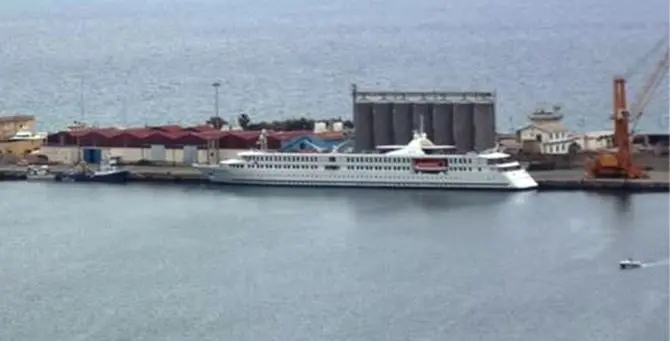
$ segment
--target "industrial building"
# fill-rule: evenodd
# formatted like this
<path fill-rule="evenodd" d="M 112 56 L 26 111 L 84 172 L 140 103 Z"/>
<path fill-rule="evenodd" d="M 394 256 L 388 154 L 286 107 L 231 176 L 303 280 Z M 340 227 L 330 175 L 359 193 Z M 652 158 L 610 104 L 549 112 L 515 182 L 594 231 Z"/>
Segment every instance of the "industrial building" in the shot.
<path fill-rule="evenodd" d="M 215 162 L 235 156 L 239 151 L 257 147 L 261 131 L 221 131 L 209 126 L 182 127 L 177 125 L 123 129 L 109 128 L 83 128 L 58 132 L 48 135 L 45 145 L 40 148 L 40 153 L 55 162 L 72 163 L 82 160 L 88 163 L 98 163 L 102 158 L 119 157 L 124 162 L 133 162 L 146 161 L 156 163 L 185 164 L 208 162 Z M 343 141 L 342 132 L 331 132 L 315 133 L 311 131 L 291 131 L 289 132 L 268 132 L 267 137 L 267 147 L 272 150 L 293 149 L 286 142 L 305 136 L 315 136 L 314 141 Z"/>
<path fill-rule="evenodd" d="M 0 140 L 6 140 L 13 136 L 20 131 L 27 131 L 34 132 L 35 128 L 36 120 L 34 116 L 30 115 L 14 115 L 10 116 L 0 116 Z"/>
<path fill-rule="evenodd" d="M 109 128 L 91 128 L 63 131 L 47 135 L 47 145 L 54 146 L 104 147 L 112 147 L 139 148 L 151 145 L 162 145 L 168 148 L 180 148 L 184 146 L 195 146 L 201 149 L 205 149 L 212 144 L 221 149 L 247 149 L 255 147 L 261 131 L 220 131 L 208 126 L 186 127 L 172 126 L 151 127 L 123 129 Z M 268 149 L 279 149 L 285 139 L 307 134 L 311 134 L 311 131 L 294 131 L 290 132 L 269 132 L 268 137 Z"/>
<path fill-rule="evenodd" d="M 536 110 L 528 116 L 530 123 L 518 129 L 516 133 L 522 149 L 527 152 L 551 155 L 566 155 L 570 153 L 570 149 L 577 139 L 576 137 L 569 133 L 568 128 L 562 123 L 563 117 L 559 107 L 554 107 L 554 111 L 549 111 L 542 109 Z"/>
<path fill-rule="evenodd" d="M 0 162 L 5 162 L 9 157 L 16 158 L 25 156 L 30 154 L 41 147 L 43 143 L 42 139 L 34 137 L 36 121 L 35 117 L 30 115 L 13 115 L 11 116 L 0 116 Z M 18 139 L 16 135 L 21 133 L 28 134 L 29 138 L 25 138 Z"/>
<path fill-rule="evenodd" d="M 496 134 L 495 123 L 495 94 L 491 92 L 431 92 L 361 91 L 353 84 L 352 91 L 353 112 L 355 131 L 355 150 L 363 152 L 373 150 L 379 145 L 405 145 L 411 140 L 413 131 L 421 130 L 438 145 L 452 145 L 462 152 L 479 151 L 495 147 Z"/>
<path fill-rule="evenodd" d="M 281 148 L 277 151 L 282 152 L 321 152 L 331 150 L 333 149 L 345 141 L 345 136 L 340 132 L 332 132 L 325 131 L 312 135 L 302 135 L 295 138 L 286 140 L 281 142 Z"/>

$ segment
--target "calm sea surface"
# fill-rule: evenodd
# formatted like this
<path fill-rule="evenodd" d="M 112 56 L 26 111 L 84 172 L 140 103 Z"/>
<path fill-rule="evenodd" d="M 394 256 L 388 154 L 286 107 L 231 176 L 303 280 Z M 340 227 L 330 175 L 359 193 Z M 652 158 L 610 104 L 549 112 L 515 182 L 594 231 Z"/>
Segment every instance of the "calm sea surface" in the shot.
<path fill-rule="evenodd" d="M 121 340 L 621 340 L 668 340 L 668 194 L 620 196 L 579 193 L 502 193 L 177 187 L 71 185 L 10 182 L 0 185 L 0 340 L 40 341 Z M 611 75 L 621 72 L 630 75 L 632 93 L 655 60 L 638 61 L 668 29 L 668 1 L 554 0 L 467 1 L 183 0 L 27 0 L 0 2 L 0 110 L 29 112 L 39 116 L 41 129 L 55 130 L 80 117 L 80 104 L 84 104 L 85 119 L 97 124 L 198 123 L 213 113 L 212 81 L 222 80 L 221 111 L 229 118 L 244 110 L 254 119 L 307 115 L 313 117 L 350 116 L 349 83 L 356 82 L 367 88 L 497 90 L 499 131 L 523 124 L 525 114 L 540 104 L 562 103 L 572 129 L 605 130 L 611 101 Z M 667 131 L 667 91 L 660 91 L 639 125 L 643 131 Z M 630 272 L 617 270 L 617 262 L 628 255 L 649 263 L 648 267 Z"/>
<path fill-rule="evenodd" d="M 476 192 L 179 187 L 119 186 L 5 182 L 0 184 L 0 340 L 521 340 L 604 340 L 668 340 L 668 198 L 666 194 L 620 196 L 579 193 L 492 193 Z M 630 271 L 619 271 L 617 262 L 628 256 L 648 262 L 648 267 Z"/>
<path fill-rule="evenodd" d="M 0 110 L 21 111 L 39 115 L 42 129 L 58 130 L 80 117 L 80 82 L 84 81 L 85 120 L 104 125 L 128 125 L 202 122 L 213 113 L 213 80 L 222 79 L 221 113 L 230 118 L 245 110 L 254 119 L 273 119 L 281 116 L 350 117 L 349 83 L 358 83 L 363 87 L 405 89 L 495 90 L 498 94 L 498 128 L 502 131 L 524 124 L 526 114 L 540 104 L 561 103 L 567 116 L 566 121 L 575 130 L 599 130 L 612 128 L 608 117 L 612 102 L 611 79 L 614 74 L 630 75 L 632 95 L 641 85 L 641 78 L 650 72 L 658 56 L 639 61 L 668 30 L 668 0 L 625 1 L 621 0 L 471 0 L 465 1 L 425 0 L 404 1 L 356 0 L 148 0 L 1 0 L 0 4 Z M 668 91 L 659 91 L 638 127 L 642 130 L 659 132 L 668 130 Z"/>

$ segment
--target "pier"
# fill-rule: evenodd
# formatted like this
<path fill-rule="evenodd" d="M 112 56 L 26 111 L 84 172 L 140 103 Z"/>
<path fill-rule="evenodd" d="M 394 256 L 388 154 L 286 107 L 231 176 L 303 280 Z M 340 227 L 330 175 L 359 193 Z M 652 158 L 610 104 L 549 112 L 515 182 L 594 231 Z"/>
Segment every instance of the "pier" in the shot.
<path fill-rule="evenodd" d="M 571 170 L 531 171 L 530 173 L 535 179 L 539 186 L 537 190 L 574 191 L 617 191 L 634 193 L 637 192 L 666 192 L 670 191 L 670 172 L 666 171 L 649 171 L 647 179 L 637 179 L 633 180 L 619 179 L 584 179 L 584 170 L 578 169 Z"/>
<path fill-rule="evenodd" d="M 655 171 L 649 172 L 649 178 L 636 180 L 606 179 L 583 179 L 583 170 L 576 169 L 572 170 L 532 171 L 530 173 L 535 179 L 539 186 L 537 190 L 546 191 L 550 190 L 557 191 L 617 191 L 634 193 L 647 192 L 670 192 L 670 172 L 664 171 Z M 188 184 L 209 184 L 207 180 L 202 178 L 197 170 L 191 167 L 183 166 L 126 166 L 131 172 L 130 181 L 137 183 Z M 18 181 L 25 180 L 25 167 L 9 165 L 0 167 L 0 181 Z M 53 172 L 57 173 L 64 172 L 69 166 L 50 166 Z"/>

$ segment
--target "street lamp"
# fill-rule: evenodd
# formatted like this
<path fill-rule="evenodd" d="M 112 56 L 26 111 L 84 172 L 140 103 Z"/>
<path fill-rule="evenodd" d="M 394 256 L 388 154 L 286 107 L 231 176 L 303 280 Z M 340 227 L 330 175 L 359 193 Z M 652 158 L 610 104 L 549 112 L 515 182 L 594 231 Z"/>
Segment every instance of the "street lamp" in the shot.
<path fill-rule="evenodd" d="M 219 89 L 221 85 L 222 84 L 218 81 L 212 84 L 213 89 L 214 87 L 215 93 L 215 99 L 214 97 L 215 105 L 215 117 L 219 117 Z"/>

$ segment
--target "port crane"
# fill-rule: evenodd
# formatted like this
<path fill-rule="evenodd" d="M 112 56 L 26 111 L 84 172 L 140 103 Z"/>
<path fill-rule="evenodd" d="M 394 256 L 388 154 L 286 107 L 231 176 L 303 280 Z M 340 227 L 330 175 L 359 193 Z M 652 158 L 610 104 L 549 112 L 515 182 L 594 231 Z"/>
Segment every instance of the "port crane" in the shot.
<path fill-rule="evenodd" d="M 668 38 L 666 37 L 650 52 L 655 52 L 661 46 L 662 55 L 651 74 L 649 74 L 631 106 L 627 107 L 626 92 L 626 79 L 621 76 L 615 77 L 613 81 L 613 95 L 614 105 L 612 117 L 614 124 L 614 136 L 615 152 L 602 152 L 586 164 L 586 174 L 588 178 L 619 178 L 630 179 L 645 178 L 646 175 L 640 166 L 634 164 L 632 157 L 632 142 L 637 124 L 645 108 L 652 98 L 653 93 L 657 90 L 664 77 L 668 72 L 669 61 Z"/>

